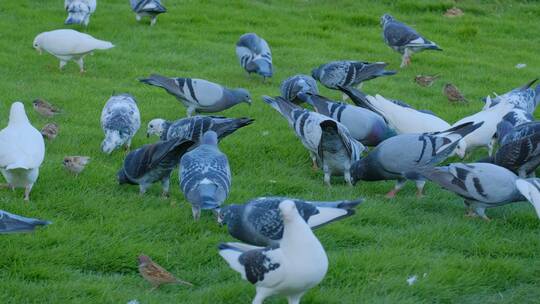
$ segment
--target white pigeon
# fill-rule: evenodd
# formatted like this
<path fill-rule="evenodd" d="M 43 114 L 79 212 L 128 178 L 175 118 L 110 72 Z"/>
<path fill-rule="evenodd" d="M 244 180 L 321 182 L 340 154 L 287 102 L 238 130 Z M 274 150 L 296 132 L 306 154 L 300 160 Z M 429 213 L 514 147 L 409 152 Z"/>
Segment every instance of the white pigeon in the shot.
<path fill-rule="evenodd" d="M 39 168 L 44 159 L 45 153 L 45 146 L 43 137 L 39 131 L 31 125 L 25 112 L 24 105 L 20 102 L 14 102 L 11 107 L 8 126 L 0 131 L 0 171 L 6 180 L 9 188 L 25 188 L 24 200 L 28 201 L 31 190 L 39 175 Z"/>
<path fill-rule="evenodd" d="M 41 33 L 36 36 L 33 43 L 33 47 L 41 54 L 43 50 L 58 58 L 60 62 L 59 68 L 61 69 L 66 65 L 69 60 L 73 60 L 79 65 L 81 74 L 84 72 L 84 65 L 83 60 L 84 56 L 96 50 L 106 50 L 114 47 L 114 45 L 110 42 L 97 39 L 87 34 L 69 29 L 60 29 Z"/>
<path fill-rule="evenodd" d="M 64 5 L 65 10 L 68 12 L 68 16 L 65 22 L 66 25 L 73 24 L 80 24 L 86 27 L 89 23 L 91 14 L 95 12 L 97 4 L 95 0 L 65 0 Z"/>
<path fill-rule="evenodd" d="M 446 130 L 450 128 L 450 124 L 435 115 L 419 111 L 415 109 L 399 105 L 377 94 L 375 97 L 371 96 L 367 96 L 367 100 L 371 108 L 385 119 L 390 127 L 395 130 L 397 134 L 436 132 Z"/>
<path fill-rule="evenodd" d="M 247 280 L 256 286 L 256 295 L 252 302 L 254 304 L 262 304 L 265 298 L 275 295 L 282 295 L 287 297 L 289 304 L 298 304 L 305 293 L 323 280 L 328 269 L 328 260 L 325 250 L 308 225 L 299 214 L 292 200 L 284 200 L 279 206 L 284 225 L 283 237 L 278 246 L 265 248 L 236 243 L 224 243 L 219 245 L 219 253 L 227 262 L 232 269 L 240 273 L 243 279 Z"/>
<path fill-rule="evenodd" d="M 489 156 L 491 156 L 493 151 L 493 138 L 497 130 L 497 126 L 504 116 L 514 108 L 513 104 L 502 102 L 495 106 L 464 118 L 456 122 L 453 126 L 460 125 L 464 123 L 471 122 L 477 123 L 480 122 L 484 122 L 481 127 L 472 132 L 463 138 L 458 145 L 455 152 L 462 159 L 464 158 L 467 152 L 475 148 L 483 146 L 487 147 Z M 488 97 L 487 103 L 491 102 Z"/>

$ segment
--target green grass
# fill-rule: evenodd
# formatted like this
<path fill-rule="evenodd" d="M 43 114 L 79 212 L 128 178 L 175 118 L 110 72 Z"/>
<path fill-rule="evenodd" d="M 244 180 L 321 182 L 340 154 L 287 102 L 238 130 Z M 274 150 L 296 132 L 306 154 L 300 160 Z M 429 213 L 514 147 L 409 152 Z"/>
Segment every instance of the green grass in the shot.
<path fill-rule="evenodd" d="M 217 255 L 216 244 L 233 239 L 217 225 L 209 212 L 197 223 L 192 222 L 191 211 L 179 190 L 177 172 L 173 175 L 171 200 L 159 199 L 160 188 L 156 184 L 144 198 L 139 197 L 137 187 L 118 187 L 114 177 L 125 155 L 120 150 L 107 157 L 99 149 L 103 135 L 98 122 L 101 109 L 112 92 L 129 92 L 137 98 L 144 125 L 132 142 L 135 147 L 155 141 L 144 137 L 145 124 L 154 117 L 183 118 L 185 110 L 174 98 L 159 89 L 141 84 L 135 79 L 157 72 L 165 75 L 205 78 L 228 86 L 249 88 L 255 101 L 251 107 L 243 104 L 221 113 L 229 117 L 250 116 L 257 121 L 224 140 L 219 147 L 229 156 L 233 174 L 233 189 L 227 203 L 241 203 L 258 196 L 281 195 L 317 200 L 367 198 L 354 217 L 316 231 L 329 256 L 330 268 L 323 282 L 305 295 L 303 303 L 537 303 L 540 296 L 540 225 L 530 204 L 519 203 L 487 211 L 493 222 L 465 218 L 460 198 L 428 183 L 426 198 L 416 201 L 411 183 L 392 202 L 382 196 L 393 186 L 392 182 L 362 183 L 350 189 L 337 178 L 331 188 L 323 187 L 322 172 L 311 172 L 308 154 L 280 115 L 260 100 L 261 95 L 277 95 L 280 82 L 292 74 L 309 73 L 313 67 L 332 60 L 349 59 L 389 62 L 392 69 L 399 69 L 400 57 L 382 42 L 379 16 L 388 11 L 439 44 L 446 51 L 417 53 L 410 68 L 400 69 L 397 75 L 368 82 L 365 91 L 404 100 L 417 107 L 431 109 L 451 123 L 482 108 L 478 99 L 494 91 L 502 93 L 538 76 L 539 58 L 540 6 L 537 1 L 461 1 L 457 4 L 466 14 L 453 20 L 442 17 L 443 12 L 454 5 L 451 1 L 416 0 L 400 1 L 165 1 L 169 12 L 160 17 L 155 27 L 137 23 L 126 0 L 101 0 L 86 32 L 96 37 L 114 42 L 116 48 L 86 57 L 87 74 L 81 75 L 71 61 L 63 72 L 58 70 L 58 60 L 50 55 L 39 56 L 32 48 L 33 37 L 41 32 L 63 27 L 65 16 L 61 1 L 0 1 L 0 126 L 6 125 L 10 103 L 22 99 L 33 124 L 39 129 L 49 121 L 38 116 L 29 103 L 39 96 L 64 109 L 65 114 L 51 120 L 60 124 L 60 135 L 55 141 L 46 143 L 46 158 L 29 204 L 22 202 L 22 191 L 3 191 L 0 195 L 0 210 L 53 220 L 54 224 L 33 234 L 1 236 L 0 258 L 0 303 L 123 303 L 136 298 L 142 303 L 250 303 L 255 291 Z M 256 77 L 247 78 L 237 61 L 234 46 L 240 34 L 255 31 L 270 43 L 274 58 L 275 76 L 269 84 Z M 193 288 L 166 286 L 152 293 L 137 272 L 136 256 L 143 251 L 178 276 L 197 285 Z M 90 155 L 93 161 L 78 178 L 71 177 L 60 165 L 65 155 Z M 440 92 L 446 81 L 455 83 L 472 102 L 467 105 L 450 105 Z M 443 78 L 430 88 L 420 88 L 412 82 L 414 75 L 440 73 Z M 407 286 L 406 277 L 416 274 L 420 279 L 414 286 Z M 321 88 L 323 94 L 336 99 L 342 94 Z M 283 298 L 272 298 L 267 303 L 285 303 Z M 529 66 L 520 70 L 513 67 L 520 62 Z M 484 149 L 468 160 L 485 155 Z"/>

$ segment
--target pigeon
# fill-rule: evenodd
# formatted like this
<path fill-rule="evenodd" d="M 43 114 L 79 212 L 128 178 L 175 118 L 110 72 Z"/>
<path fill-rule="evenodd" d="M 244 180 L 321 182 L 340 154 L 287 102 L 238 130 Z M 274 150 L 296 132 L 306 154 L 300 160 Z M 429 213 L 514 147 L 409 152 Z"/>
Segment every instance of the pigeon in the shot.
<path fill-rule="evenodd" d="M 193 145 L 193 141 L 180 138 L 172 138 L 171 140 L 145 145 L 131 152 L 126 156 L 123 166 L 117 173 L 117 179 L 120 185 L 125 184 L 139 185 L 140 195 L 143 195 L 150 186 L 154 183 L 160 181 L 163 189 L 162 196 L 169 197 L 169 185 L 171 172 L 177 167 L 180 159 Z"/>
<path fill-rule="evenodd" d="M 319 67 L 312 70 L 312 77 L 328 88 L 338 90 L 339 86 L 344 87 L 359 87 L 364 82 L 378 77 L 394 75 L 396 72 L 383 69 L 387 66 L 387 63 L 381 62 L 372 63 L 360 61 L 334 61 L 319 66 Z"/>
<path fill-rule="evenodd" d="M 321 114 L 329 117 L 343 124 L 349 131 L 352 137 L 367 146 L 375 146 L 384 140 L 388 138 L 396 135 L 396 132 L 390 128 L 379 114 L 361 107 L 355 106 L 345 103 L 337 103 L 319 95 L 308 93 L 300 94 L 300 99 L 313 106 L 316 111 Z"/>
<path fill-rule="evenodd" d="M 251 98 L 249 92 L 243 88 L 231 89 L 222 86 L 218 84 L 201 79 L 183 78 L 169 78 L 155 74 L 153 74 L 148 78 L 140 79 L 141 82 L 147 84 L 163 88 L 170 94 L 176 97 L 187 109 L 187 116 L 191 117 L 193 112 L 203 112 L 212 113 L 222 111 L 242 102 L 245 102 L 251 105 Z"/>
<path fill-rule="evenodd" d="M 241 66 L 249 73 L 247 74 L 256 73 L 262 76 L 264 80 L 273 76 L 272 58 L 271 49 L 266 41 L 254 33 L 247 33 L 242 35 L 236 45 L 236 53 Z"/>
<path fill-rule="evenodd" d="M 59 130 L 59 128 L 57 124 L 55 123 L 48 123 L 42 128 L 41 133 L 43 137 L 49 140 L 53 140 L 57 137 Z"/>
<path fill-rule="evenodd" d="M 288 78 L 281 83 L 280 90 L 281 96 L 285 99 L 289 101 L 298 104 L 303 102 L 299 99 L 297 97 L 299 93 L 306 93 L 319 94 L 316 81 L 311 76 L 299 74 Z"/>
<path fill-rule="evenodd" d="M 294 202 L 300 215 L 308 224 L 313 230 L 332 222 L 351 216 L 355 214 L 355 207 L 362 203 L 364 199 L 359 199 L 351 201 L 336 201 L 332 202 L 308 201 L 298 199 L 279 197 L 259 197 L 251 200 L 243 205 L 229 205 L 222 208 L 219 215 L 220 223 L 227 226 L 229 234 L 235 238 L 245 243 L 257 246 L 277 246 L 283 236 L 283 223 L 279 211 L 279 203 L 285 200 L 290 200 Z"/>
<path fill-rule="evenodd" d="M 233 133 L 237 130 L 250 124 L 255 120 L 248 118 L 230 118 L 214 116 L 197 116 L 199 115 L 181 119 L 174 121 L 169 121 L 159 118 L 154 119 L 149 122 L 147 129 L 147 138 L 151 135 L 158 135 L 162 141 L 177 137 L 187 139 L 198 142 L 206 131 L 211 130 L 216 132 L 219 140 Z"/>
<path fill-rule="evenodd" d="M 390 138 L 382 142 L 376 147 L 365 157 L 356 162 L 352 165 L 351 172 L 354 184 L 359 180 L 369 181 L 392 180 L 397 180 L 395 187 L 385 196 L 392 199 L 404 185 L 407 179 L 415 180 L 417 189 L 417 196 L 421 198 L 425 183 L 424 179 L 420 176 L 413 174 L 417 169 L 426 166 L 433 166 L 445 160 L 455 149 L 460 140 L 468 134 L 481 127 L 482 123 L 475 123 L 469 122 L 449 129 L 445 131 L 419 134 L 401 134 Z"/>
<path fill-rule="evenodd" d="M 131 7 L 133 11 L 136 15 L 136 20 L 139 21 L 143 18 L 141 17 L 149 16 L 151 20 L 150 25 L 153 26 L 157 21 L 157 17 L 158 15 L 167 11 L 165 7 L 162 5 L 160 0 L 130 0 Z"/>
<path fill-rule="evenodd" d="M 231 184 L 231 174 L 227 156 L 220 151 L 217 145 L 218 142 L 217 133 L 213 131 L 207 131 L 203 136 L 201 143 L 198 147 L 183 155 L 180 162 L 180 185 L 185 197 L 192 206 L 193 217 L 196 221 L 200 219 L 201 209 L 212 209 L 218 216 L 220 206 L 229 195 Z"/>
<path fill-rule="evenodd" d="M 90 162 L 90 157 L 86 156 L 68 156 L 64 158 L 63 162 L 63 166 L 70 172 L 76 175 L 77 176 L 84 170 L 86 165 Z"/>
<path fill-rule="evenodd" d="M 531 115 L 533 114 L 537 106 L 540 102 L 540 84 L 533 89 L 532 86 L 538 79 L 534 79 L 529 82 L 523 86 L 512 90 L 502 95 L 497 96 L 489 100 L 486 97 L 485 102 L 484 110 L 488 108 L 493 107 L 503 101 L 507 102 L 513 105 L 517 108 L 527 111 Z"/>
<path fill-rule="evenodd" d="M 123 145 L 125 146 L 126 150 L 129 150 L 131 143 L 133 137 L 140 127 L 140 115 L 135 98 L 129 94 L 119 94 L 111 97 L 104 106 L 101 116 L 101 126 L 105 134 L 105 138 L 101 145 L 102 151 L 107 154 L 111 154 L 113 150 Z"/>
<path fill-rule="evenodd" d="M 381 115 L 386 121 L 389 127 L 394 130 L 398 134 L 417 133 L 434 132 L 441 131 L 451 128 L 448 123 L 432 113 L 427 113 L 422 110 L 417 110 L 409 106 L 404 106 L 377 94 L 375 97 L 365 95 L 361 92 L 352 88 L 342 88 L 340 89 L 349 95 L 355 104 L 366 107 L 371 110 Z"/>
<path fill-rule="evenodd" d="M 502 120 L 497 126 L 497 133 L 498 137 L 499 145 L 504 145 L 521 140 L 537 133 L 540 133 L 540 122 L 537 121 L 525 123 L 518 126 L 512 126 L 510 122 Z"/>
<path fill-rule="evenodd" d="M 350 185 L 352 185 L 349 169 L 351 164 L 360 158 L 361 154 L 366 148 L 351 136 L 348 130 L 345 126 L 329 117 L 302 108 L 280 97 L 272 98 L 268 96 L 263 96 L 263 100 L 275 109 L 287 120 L 289 124 L 303 144 L 308 149 L 315 169 L 317 166 L 322 167 L 324 174 L 324 180 L 325 184 L 330 185 L 330 175 L 338 174 L 343 175 L 346 182 Z"/>
<path fill-rule="evenodd" d="M 105 50 L 115 47 L 112 43 L 107 41 L 99 40 L 87 34 L 69 29 L 60 29 L 41 33 L 34 38 L 33 46 L 40 54 L 45 51 L 56 57 L 60 60 L 60 64 L 59 68 L 62 70 L 69 60 L 73 60 L 78 64 L 81 73 L 85 73 L 83 58 L 88 54 L 96 50 Z"/>
<path fill-rule="evenodd" d="M 24 201 L 30 200 L 30 192 L 39 175 L 39 169 L 45 157 L 45 147 L 44 140 L 40 132 L 31 125 L 25 112 L 24 105 L 20 102 L 14 102 L 11 107 L 8 126 L 0 131 L 0 171 L 6 180 L 9 188 L 25 188 Z"/>
<path fill-rule="evenodd" d="M 23 217 L 18 215 L 12 214 L 3 210 L 0 210 L 0 234 L 18 233 L 29 232 L 34 231 L 37 226 L 46 226 L 52 223 L 49 221 L 42 220 L 31 218 Z"/>
<path fill-rule="evenodd" d="M 41 99 L 37 99 L 32 102 L 32 103 L 34 110 L 44 117 L 49 118 L 61 113 L 61 110 L 60 110 L 46 101 Z"/>
<path fill-rule="evenodd" d="M 425 87 L 431 87 L 436 80 L 441 76 L 437 75 L 432 75 L 434 76 L 426 75 L 417 75 L 414 80 L 419 85 Z"/>
<path fill-rule="evenodd" d="M 507 113 L 514 107 L 508 103 L 501 103 L 495 107 L 484 110 L 464 118 L 456 122 L 453 126 L 460 125 L 467 122 L 484 122 L 481 127 L 464 137 L 458 145 L 456 149 L 456 154 L 462 159 L 465 157 L 466 153 L 477 147 L 484 146 L 488 148 L 488 155 L 491 156 L 493 151 L 493 137 L 495 136 L 498 124 Z"/>
<path fill-rule="evenodd" d="M 64 0 L 64 9 L 68 12 L 68 16 L 65 22 L 66 25 L 75 24 L 79 24 L 83 25 L 87 27 L 89 23 L 91 14 L 95 12 L 97 4 L 95 0 Z"/>
<path fill-rule="evenodd" d="M 274 295 L 281 295 L 287 297 L 289 304 L 299 304 L 302 295 L 322 281 L 328 269 L 328 260 L 325 250 L 308 225 L 299 213 L 293 201 L 285 200 L 278 205 L 283 222 L 283 237 L 278 246 L 264 248 L 235 243 L 222 243 L 218 246 L 220 255 L 228 263 L 231 268 L 241 274 L 242 278 L 255 285 L 256 289 L 256 295 L 252 304 L 262 304 L 265 298 Z"/>
<path fill-rule="evenodd" d="M 162 284 L 180 284 L 190 286 L 194 286 L 191 283 L 178 279 L 169 272 L 156 263 L 148 256 L 144 255 L 140 255 L 138 258 L 138 269 L 141 276 L 146 280 L 153 286 L 152 290 L 159 288 Z"/>
<path fill-rule="evenodd" d="M 468 102 L 456 86 L 450 83 L 446 83 L 443 88 L 443 94 L 447 97 L 450 102 Z"/>
<path fill-rule="evenodd" d="M 515 108 L 508 112 L 502 119 L 502 121 L 506 121 L 509 122 L 512 127 L 516 127 L 526 123 L 534 121 L 534 119 L 533 115 L 526 111 L 519 108 Z"/>
<path fill-rule="evenodd" d="M 534 178 L 530 178 L 528 179 L 517 179 L 515 183 L 518 190 L 533 206 L 540 220 L 540 179 Z"/>
<path fill-rule="evenodd" d="M 383 34 L 384 42 L 390 47 L 401 54 L 402 54 L 401 68 L 408 66 L 411 62 L 411 58 L 412 54 L 426 50 L 433 50 L 442 51 L 442 49 L 435 43 L 421 36 L 417 31 L 403 23 L 398 21 L 388 14 L 384 14 L 381 18 L 381 25 L 383 29 Z"/>
<path fill-rule="evenodd" d="M 417 173 L 446 189 L 464 198 L 464 202 L 469 211 L 467 216 L 479 216 L 485 220 L 489 220 L 485 213 L 485 209 L 499 206 L 513 202 L 521 201 L 525 200 L 516 187 L 515 183 L 518 178 L 514 173 L 505 168 L 489 163 L 452 163 L 447 166 L 441 167 L 426 167 L 419 170 Z"/>

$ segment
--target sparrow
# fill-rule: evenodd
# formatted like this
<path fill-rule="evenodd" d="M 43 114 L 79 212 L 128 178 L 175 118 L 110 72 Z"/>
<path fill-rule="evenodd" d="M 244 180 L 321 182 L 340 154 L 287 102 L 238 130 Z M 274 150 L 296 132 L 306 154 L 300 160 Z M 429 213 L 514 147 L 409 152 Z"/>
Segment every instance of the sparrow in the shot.
<path fill-rule="evenodd" d="M 139 264 L 138 268 L 140 273 L 142 277 L 150 283 L 153 287 L 151 290 L 158 288 L 161 284 L 183 284 L 189 286 L 194 286 L 191 283 L 184 281 L 178 279 L 159 265 L 157 263 L 153 262 L 151 258 L 145 255 L 140 255 L 138 258 Z"/>
<path fill-rule="evenodd" d="M 85 167 L 89 162 L 90 161 L 90 157 L 84 156 L 68 156 L 64 158 L 63 163 L 64 167 L 69 171 L 74 174 L 77 175 L 83 171 Z"/>
<path fill-rule="evenodd" d="M 452 84 L 448 83 L 444 85 L 443 90 L 443 94 L 447 97 L 450 102 L 468 102 L 456 86 Z"/>
<path fill-rule="evenodd" d="M 60 113 L 61 111 L 52 105 L 48 102 L 42 99 L 37 99 L 32 102 L 34 110 L 44 117 L 50 118 L 51 117 Z"/>
<path fill-rule="evenodd" d="M 459 17 L 463 15 L 464 14 L 462 10 L 456 7 L 454 7 L 449 9 L 444 13 L 445 18 L 446 17 L 452 18 L 456 17 Z"/>
<path fill-rule="evenodd" d="M 41 133 L 43 136 L 44 137 L 49 140 L 53 140 L 57 137 L 59 130 L 58 125 L 55 123 L 48 123 L 42 128 Z"/>
<path fill-rule="evenodd" d="M 419 85 L 425 87 L 430 87 L 439 77 L 439 75 L 435 75 L 431 76 L 427 75 L 417 75 L 414 80 Z"/>

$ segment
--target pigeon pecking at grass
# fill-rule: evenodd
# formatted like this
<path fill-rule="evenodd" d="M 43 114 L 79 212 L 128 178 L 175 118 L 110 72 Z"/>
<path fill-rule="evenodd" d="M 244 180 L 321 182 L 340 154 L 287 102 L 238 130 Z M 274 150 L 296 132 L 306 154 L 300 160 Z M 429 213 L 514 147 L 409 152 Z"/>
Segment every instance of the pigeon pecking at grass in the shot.
<path fill-rule="evenodd" d="M 299 104 L 304 102 L 298 98 L 298 93 L 305 93 L 318 94 L 318 88 L 315 79 L 310 76 L 306 75 L 299 74 L 290 77 L 283 81 L 280 86 L 280 92 L 282 97 L 287 100 L 294 103 Z"/>
<path fill-rule="evenodd" d="M 105 138 L 101 145 L 101 149 L 104 153 L 109 154 L 114 150 L 123 145 L 128 151 L 131 145 L 131 140 L 140 127 L 140 113 L 135 98 L 129 94 L 119 94 L 111 97 L 104 106 L 101 116 L 101 126 L 105 134 Z"/>
<path fill-rule="evenodd" d="M 144 17 L 149 16 L 151 21 L 150 24 L 152 27 L 157 21 L 157 16 L 167 11 L 165 7 L 162 4 L 160 0 L 130 0 L 131 7 L 136 16 L 136 20 L 139 21 Z"/>
<path fill-rule="evenodd" d="M 87 27 L 89 23 L 91 14 L 95 12 L 97 4 L 95 0 L 65 0 L 64 5 L 65 10 L 68 12 L 68 16 L 65 22 L 66 25 L 75 24 L 79 24 L 83 25 Z"/>
<path fill-rule="evenodd" d="M 191 117 L 193 112 L 199 113 L 202 112 L 210 113 L 219 112 L 229 108 L 237 104 L 244 102 L 251 105 L 251 97 L 248 91 L 242 88 L 230 89 L 216 83 L 201 79 L 183 78 L 169 78 L 156 74 L 152 74 L 151 76 L 140 80 L 140 82 L 151 85 L 163 88 L 170 94 L 176 97 L 187 109 L 187 116 Z"/>
<path fill-rule="evenodd" d="M 267 78 L 271 78 L 273 74 L 272 57 L 271 51 L 269 45 L 265 40 L 254 33 L 247 33 L 242 35 L 236 45 L 236 53 L 241 66 L 249 73 L 247 74 L 256 73 L 262 76 L 264 81 Z"/>
<path fill-rule="evenodd" d="M 240 241 L 257 246 L 278 246 L 283 236 L 283 222 L 280 215 L 279 206 L 280 202 L 286 200 L 290 200 L 294 202 L 298 211 L 303 219 L 313 230 L 335 221 L 354 215 L 356 207 L 363 202 L 363 199 L 326 202 L 322 201 L 307 201 L 298 199 L 279 197 L 261 197 L 253 199 L 242 205 L 229 205 L 222 208 L 219 214 L 220 223 L 227 226 L 229 234 Z"/>
<path fill-rule="evenodd" d="M 37 219 L 24 217 L 7 212 L 3 210 L 0 210 L 0 234 L 19 233 L 30 232 L 34 231 L 36 227 L 41 226 L 46 226 L 52 223 L 49 221 L 41 220 Z"/>

